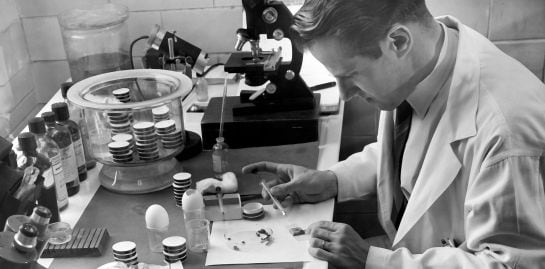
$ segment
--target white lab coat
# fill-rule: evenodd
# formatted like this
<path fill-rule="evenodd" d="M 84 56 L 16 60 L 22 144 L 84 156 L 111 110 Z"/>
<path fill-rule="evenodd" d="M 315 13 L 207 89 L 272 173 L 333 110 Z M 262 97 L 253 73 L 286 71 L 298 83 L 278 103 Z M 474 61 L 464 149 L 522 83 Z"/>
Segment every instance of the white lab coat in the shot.
<path fill-rule="evenodd" d="M 503 53 L 484 37 L 451 17 L 438 18 L 449 27 L 459 29 L 458 52 L 446 107 L 428 148 L 419 174 L 409 175 L 402 173 L 402 177 L 416 177 L 417 181 L 412 192 L 404 215 L 397 232 L 391 220 L 393 198 L 399 185 L 393 178 L 391 149 L 392 145 L 392 112 L 381 112 L 377 142 L 330 168 L 339 178 L 339 190 L 338 197 L 340 201 L 368 195 L 377 195 L 379 220 L 392 243 L 391 249 L 371 247 L 365 268 L 545 268 L 545 85 L 521 64 Z M 441 239 L 449 237 L 460 243 L 457 248 L 441 247 Z"/>

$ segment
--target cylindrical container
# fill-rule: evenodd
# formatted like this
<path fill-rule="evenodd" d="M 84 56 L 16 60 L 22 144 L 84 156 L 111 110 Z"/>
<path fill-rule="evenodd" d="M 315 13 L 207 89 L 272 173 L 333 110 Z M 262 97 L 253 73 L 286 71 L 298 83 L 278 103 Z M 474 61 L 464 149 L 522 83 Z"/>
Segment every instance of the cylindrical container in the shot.
<path fill-rule="evenodd" d="M 181 99 L 188 94 L 192 86 L 191 80 L 186 76 L 177 72 L 151 69 L 135 69 L 108 73 L 90 77 L 75 84 L 68 93 L 68 103 L 81 109 L 86 127 L 81 129 L 87 133 L 87 147 L 92 158 L 104 164 L 99 176 L 102 186 L 112 191 L 124 193 L 146 193 L 166 188 L 170 186 L 178 164 L 174 157 L 182 151 L 185 143 L 185 132 Z M 153 113 L 153 109 L 167 111 L 168 120 L 155 121 L 158 115 Z M 130 102 L 125 103 L 118 100 L 116 94 L 118 89 L 124 89 L 124 94 L 130 98 Z M 126 140 L 118 140 L 125 136 Z"/>
<path fill-rule="evenodd" d="M 116 4 L 104 4 L 102 5 L 91 5 L 85 8 L 70 9 L 60 14 L 58 18 L 61 29 L 64 45 L 68 60 L 72 79 L 75 82 L 94 75 L 121 70 L 126 70 L 131 68 L 130 64 L 129 51 L 130 41 L 128 33 L 128 27 L 126 21 L 129 15 L 128 8 L 124 6 Z"/>
<path fill-rule="evenodd" d="M 208 248 L 209 242 L 209 235 L 210 231 L 209 227 L 210 223 L 207 219 L 194 219 L 186 222 L 186 229 L 188 238 L 189 246 L 190 251 L 197 252 L 206 252 Z"/>

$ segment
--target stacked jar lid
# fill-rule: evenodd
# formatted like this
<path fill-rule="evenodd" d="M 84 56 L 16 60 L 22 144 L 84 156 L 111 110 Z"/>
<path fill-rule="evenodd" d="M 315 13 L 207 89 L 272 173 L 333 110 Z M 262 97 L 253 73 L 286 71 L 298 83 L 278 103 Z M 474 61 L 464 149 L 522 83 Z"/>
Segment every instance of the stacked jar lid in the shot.
<path fill-rule="evenodd" d="M 123 103 L 127 103 L 131 101 L 130 93 L 130 89 L 126 88 L 121 88 L 113 91 L 112 93 L 116 98 L 118 100 Z"/>
<path fill-rule="evenodd" d="M 138 263 L 138 256 L 136 250 L 136 245 L 134 242 L 130 241 L 122 241 L 114 244 L 112 247 L 113 252 L 114 260 L 117 261 L 125 263 L 128 267 L 137 265 Z"/>
<path fill-rule="evenodd" d="M 160 138 L 162 144 L 165 149 L 174 149 L 180 147 L 183 143 L 183 137 L 181 131 L 176 128 L 175 120 L 166 120 L 155 123 L 156 132 Z"/>
<path fill-rule="evenodd" d="M 154 122 L 158 122 L 171 119 L 169 114 L 170 110 L 168 107 L 169 106 L 163 105 L 165 106 L 162 106 L 155 108 L 152 109 L 152 113 Z"/>
<path fill-rule="evenodd" d="M 177 206 L 180 207 L 182 206 L 182 199 L 183 195 L 191 186 L 192 181 L 191 178 L 191 173 L 182 172 L 178 173 L 173 176 L 174 181 L 172 185 L 174 193 L 174 196 L 176 203 Z"/>
<path fill-rule="evenodd" d="M 132 148 L 129 142 L 123 141 L 117 141 L 119 142 L 113 141 L 115 142 L 110 142 L 108 145 L 109 151 L 112 155 L 113 160 L 114 162 L 123 163 L 127 163 L 132 161 L 133 159 L 133 153 Z"/>
<path fill-rule="evenodd" d="M 157 142 L 157 136 L 155 130 L 154 123 L 150 122 L 138 122 L 133 125 L 133 130 L 135 137 L 136 143 L 136 150 L 141 161 L 142 160 L 154 160 L 159 158 L 159 150 Z"/>
<path fill-rule="evenodd" d="M 187 259 L 187 253 L 186 240 L 184 237 L 176 236 L 166 237 L 162 242 L 163 246 L 163 252 L 165 259 L 166 263 L 175 263 L 179 261 L 182 262 Z"/>
<path fill-rule="evenodd" d="M 113 135 L 121 133 L 129 133 L 131 130 L 131 120 L 130 113 L 124 112 L 107 112 L 107 115 L 108 121 L 112 130 Z"/>

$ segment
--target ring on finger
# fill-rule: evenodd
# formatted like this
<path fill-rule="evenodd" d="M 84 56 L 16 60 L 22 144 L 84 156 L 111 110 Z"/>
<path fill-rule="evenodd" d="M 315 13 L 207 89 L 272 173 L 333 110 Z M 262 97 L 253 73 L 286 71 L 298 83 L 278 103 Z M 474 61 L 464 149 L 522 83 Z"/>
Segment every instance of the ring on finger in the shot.
<path fill-rule="evenodd" d="M 325 246 L 326 242 L 325 240 L 322 240 L 322 243 L 320 248 L 325 250 Z"/>

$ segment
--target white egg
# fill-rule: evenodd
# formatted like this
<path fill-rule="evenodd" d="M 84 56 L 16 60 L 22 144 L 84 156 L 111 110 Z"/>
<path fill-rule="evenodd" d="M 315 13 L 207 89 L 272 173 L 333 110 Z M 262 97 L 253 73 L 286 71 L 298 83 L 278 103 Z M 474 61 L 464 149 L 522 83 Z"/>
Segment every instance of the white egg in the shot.
<path fill-rule="evenodd" d="M 182 209 L 185 211 L 190 211 L 204 208 L 204 203 L 202 194 L 198 191 L 194 189 L 188 189 L 184 194 L 182 198 Z"/>
<path fill-rule="evenodd" d="M 148 228 L 157 229 L 168 227 L 169 223 L 169 217 L 167 212 L 165 208 L 160 205 L 156 204 L 152 204 L 154 205 L 149 206 L 147 210 L 145 215 L 146 225 Z"/>

